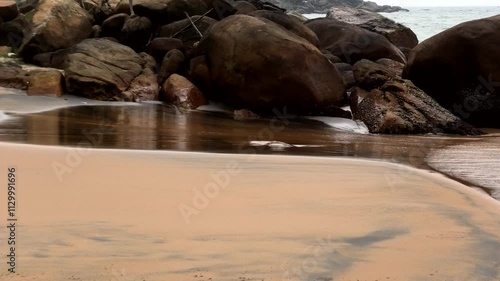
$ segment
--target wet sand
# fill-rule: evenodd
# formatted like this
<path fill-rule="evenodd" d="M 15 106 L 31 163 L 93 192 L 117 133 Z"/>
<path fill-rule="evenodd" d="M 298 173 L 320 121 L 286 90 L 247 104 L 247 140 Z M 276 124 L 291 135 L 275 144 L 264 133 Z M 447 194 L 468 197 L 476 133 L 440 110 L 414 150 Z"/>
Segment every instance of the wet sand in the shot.
<path fill-rule="evenodd" d="M 393 164 L 353 159 L 195 153 L 190 152 L 130 151 L 69 148 L 0 143 L 0 181 L 5 183 L 7 166 L 17 166 L 18 182 L 18 275 L 6 275 L 6 263 L 0 274 L 1 280 L 94 280 L 98 281 L 159 280 L 486 280 L 500 280 L 500 203 L 490 197 L 438 174 Z M 196 193 L 209 186 L 208 206 L 204 200 L 192 204 Z M 63 165 L 72 171 L 58 177 L 53 168 Z M 179 206 L 192 212 L 187 221 L 180 211 Z M 1 191 L 0 202 L 6 202 L 6 192 Z M 6 243 L 0 245 L 1 254 L 7 251 Z M 212 177 L 225 172 L 230 176 Z M 216 192 L 217 181 L 223 186 Z M 3 241 L 7 232 L 0 231 Z"/>
<path fill-rule="evenodd" d="M 0 141 L 58 146 L 91 146 L 95 148 L 190 151 L 225 153 L 249 153 L 333 157 L 350 157 L 370 159 L 403 164 L 418 168 L 439 171 L 470 186 L 481 188 L 487 193 L 500 200 L 500 178 L 498 156 L 500 145 L 500 130 L 490 130 L 487 136 L 471 137 L 440 135 L 404 136 L 363 134 L 364 130 L 354 122 L 324 117 L 313 120 L 298 116 L 287 116 L 284 109 L 279 113 L 288 117 L 283 121 L 281 115 L 250 121 L 238 121 L 233 119 L 232 112 L 211 105 L 198 111 L 182 112 L 172 106 L 157 104 L 129 104 L 94 102 L 68 96 L 68 100 L 61 103 L 61 99 L 49 98 L 41 102 L 19 94 L 0 95 L 0 116 Z M 71 107 L 53 108 L 66 105 Z"/>

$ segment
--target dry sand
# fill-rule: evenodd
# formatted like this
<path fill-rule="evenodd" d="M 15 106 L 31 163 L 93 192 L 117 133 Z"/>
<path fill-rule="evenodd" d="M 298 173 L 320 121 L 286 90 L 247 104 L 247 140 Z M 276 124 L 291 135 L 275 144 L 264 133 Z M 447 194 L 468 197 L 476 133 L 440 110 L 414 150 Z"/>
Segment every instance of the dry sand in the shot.
<path fill-rule="evenodd" d="M 483 194 L 439 175 L 393 164 L 345 159 L 209 154 L 178 152 L 158 152 L 106 150 L 78 151 L 86 155 L 77 157 L 77 149 L 0 143 L 0 180 L 5 186 L 0 193 L 0 204 L 6 225 L 6 171 L 9 166 L 16 165 L 18 180 L 17 274 L 7 274 L 5 230 L 0 231 L 1 239 L 0 253 L 4 258 L 0 270 L 0 280 L 36 280 L 43 281 L 72 280 L 120 281 L 221 280 L 500 280 L 500 203 Z M 179 211 L 180 204 L 193 207 L 194 190 L 202 191 L 205 186 L 217 183 L 210 174 L 233 171 L 227 186 L 208 199 L 208 206 L 198 205 L 188 224 Z M 53 169 L 53 165 L 65 165 L 72 171 L 63 175 L 60 182 Z"/>

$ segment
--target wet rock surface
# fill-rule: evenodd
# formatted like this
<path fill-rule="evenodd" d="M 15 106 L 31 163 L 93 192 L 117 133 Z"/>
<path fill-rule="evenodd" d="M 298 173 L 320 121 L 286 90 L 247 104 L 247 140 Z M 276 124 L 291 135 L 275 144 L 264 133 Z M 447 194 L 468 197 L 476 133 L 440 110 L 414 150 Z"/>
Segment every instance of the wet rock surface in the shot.
<path fill-rule="evenodd" d="M 403 77 L 412 81 L 437 101 L 444 107 L 452 110 L 455 114 L 474 125 L 482 127 L 491 127 L 500 128 L 500 67 L 500 58 L 497 47 L 500 43 L 500 16 L 487 18 L 463 23 L 434 36 L 423 42 L 413 49 L 410 56 L 404 72 Z"/>
<path fill-rule="evenodd" d="M 32 19 L 29 23 L 29 28 L 25 32 L 25 37 L 19 52 L 26 62 L 31 62 L 34 56 L 41 53 L 49 52 L 64 48 L 71 47 L 89 37 L 92 32 L 92 25 L 90 15 L 74 1 L 60 0 L 41 0 L 34 12 Z"/>
<path fill-rule="evenodd" d="M 361 88 L 369 92 L 363 99 L 350 98 L 353 103 L 354 117 L 364 122 L 368 127 L 371 133 L 394 134 L 415 134 L 438 133 L 470 135 L 481 134 L 481 131 L 476 129 L 452 114 L 408 80 L 397 79 L 385 66 L 363 59 L 354 65 L 354 75 Z"/>
<path fill-rule="evenodd" d="M 308 113 L 317 112 L 330 107 L 340 106 L 344 103 L 345 95 L 344 87 L 340 75 L 333 65 L 321 53 L 317 48 L 306 40 L 269 21 L 263 21 L 257 18 L 244 15 L 235 15 L 215 24 L 200 44 L 200 52 L 206 54 L 213 86 L 218 99 L 234 106 L 270 113 L 273 109 L 287 107 L 289 111 Z"/>

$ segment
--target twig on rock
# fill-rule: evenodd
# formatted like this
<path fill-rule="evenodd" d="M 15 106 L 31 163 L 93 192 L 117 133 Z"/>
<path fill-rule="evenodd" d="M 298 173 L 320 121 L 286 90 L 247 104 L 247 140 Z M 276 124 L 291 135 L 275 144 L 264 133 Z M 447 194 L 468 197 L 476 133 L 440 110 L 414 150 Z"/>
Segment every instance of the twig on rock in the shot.
<path fill-rule="evenodd" d="M 200 38 L 204 36 L 203 35 L 200 31 L 196 26 L 194 22 L 193 22 L 191 18 L 188 14 L 188 13 L 184 11 L 184 13 L 190 22 L 191 24 L 197 32 L 199 34 Z"/>
<path fill-rule="evenodd" d="M 177 32 L 170 36 L 170 38 L 173 38 L 184 31 L 192 25 L 190 24 L 187 25 L 183 28 Z M 210 10 L 205 13 L 195 20 L 194 19 L 193 23 L 197 23 L 199 21 L 204 17 L 210 13 L 213 9 L 212 7 Z"/>
<path fill-rule="evenodd" d="M 135 14 L 133 8 L 133 0 L 129 0 L 129 3 L 131 16 L 135 16 Z"/>

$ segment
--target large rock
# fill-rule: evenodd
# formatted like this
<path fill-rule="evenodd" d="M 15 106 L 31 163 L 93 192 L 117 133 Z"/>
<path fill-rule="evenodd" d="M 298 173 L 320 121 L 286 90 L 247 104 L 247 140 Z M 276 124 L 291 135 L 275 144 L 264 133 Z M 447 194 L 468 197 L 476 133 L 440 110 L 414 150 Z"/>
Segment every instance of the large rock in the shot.
<path fill-rule="evenodd" d="M 32 58 L 37 54 L 70 47 L 89 37 L 93 31 L 91 20 L 87 12 L 80 7 L 75 1 L 61 0 L 41 0 L 37 8 L 34 13 L 30 26 L 25 32 L 25 38 L 19 52 L 27 62 L 31 62 Z"/>
<path fill-rule="evenodd" d="M 174 49 L 167 52 L 162 61 L 158 75 L 158 81 L 161 86 L 167 78 L 168 79 L 172 74 L 180 72 L 182 65 L 185 60 L 184 54 L 180 50 Z"/>
<path fill-rule="evenodd" d="M 108 18 L 102 23 L 102 27 L 101 36 L 104 37 L 112 37 L 118 39 L 120 39 L 122 30 L 126 21 L 128 20 L 129 16 L 128 14 L 124 13 L 120 13 L 113 15 Z"/>
<path fill-rule="evenodd" d="M 413 48 L 418 44 L 418 39 L 416 35 L 412 30 L 377 13 L 367 11 L 362 9 L 333 7 L 328 12 L 327 17 L 331 18 L 361 27 L 384 36 L 391 42 L 398 47 Z"/>
<path fill-rule="evenodd" d="M 137 16 L 133 16 L 128 18 L 125 22 L 121 31 L 121 35 L 120 42 L 132 48 L 136 51 L 142 51 L 149 42 L 152 36 L 153 26 L 151 22 L 148 18 L 144 17 Z"/>
<path fill-rule="evenodd" d="M 30 96 L 50 96 L 59 97 L 63 95 L 64 91 L 63 83 L 64 80 L 61 71 L 53 69 L 44 70 L 34 71 L 29 75 L 28 84 L 27 94 Z"/>
<path fill-rule="evenodd" d="M 184 47 L 183 42 L 179 39 L 175 38 L 161 37 L 157 37 L 150 42 L 149 47 L 148 53 L 153 56 L 156 60 L 161 62 L 165 56 L 168 52 L 175 49 L 180 50 Z"/>
<path fill-rule="evenodd" d="M 261 10 L 249 13 L 250 16 L 252 16 L 269 20 L 281 26 L 299 36 L 307 40 L 312 44 L 317 47 L 319 47 L 319 40 L 315 33 L 304 25 L 304 24 L 295 18 L 286 14 L 282 12 Z"/>
<path fill-rule="evenodd" d="M 208 104 L 206 99 L 200 90 L 187 79 L 185 77 L 175 74 L 173 74 L 167 79 L 163 85 L 161 90 L 161 94 L 162 100 L 172 103 L 179 107 L 186 109 L 195 109 L 202 105 Z"/>
<path fill-rule="evenodd" d="M 338 57 L 347 63 L 352 64 L 362 59 L 366 59 L 375 61 L 382 58 L 386 58 L 405 63 L 406 59 L 403 53 L 394 45 L 383 36 L 357 26 L 333 19 L 327 18 L 306 21 L 305 25 L 312 30 L 316 34 L 320 41 L 320 49 L 328 50 L 332 54 Z"/>
<path fill-rule="evenodd" d="M 409 79 L 444 106 L 463 119 L 477 126 L 484 127 L 493 127 L 500 128 L 500 52 L 498 46 L 500 46 L 500 15 L 498 16 L 463 23 L 447 30 L 419 44 L 412 52 L 403 74 L 404 78 Z"/>
<path fill-rule="evenodd" d="M 130 48 L 110 40 L 104 39 L 87 39 L 78 44 L 74 47 L 66 51 L 64 62 L 62 68 L 65 72 L 65 76 L 67 91 L 72 94 L 78 95 L 97 100 L 121 101 L 158 100 L 158 84 L 152 68 L 156 64 L 151 62 L 152 58 L 148 55 L 140 55 Z"/>
<path fill-rule="evenodd" d="M 317 48 L 306 40 L 269 21 L 264 21 L 257 18 L 245 15 L 234 15 L 214 24 L 200 43 L 198 50 L 206 55 L 212 82 L 214 98 L 218 99 L 237 108 L 245 108 L 258 112 L 271 113 L 273 109 L 281 109 L 286 106 L 288 112 L 295 112 L 303 114 L 327 114 L 345 103 L 345 90 L 339 72 Z"/>
<path fill-rule="evenodd" d="M 140 16 L 147 17 L 156 25 L 166 24 L 186 18 L 185 12 L 192 16 L 197 15 L 201 15 L 208 11 L 207 5 L 201 0 L 135 0 L 133 8 L 135 13 Z"/>
<path fill-rule="evenodd" d="M 412 134 L 441 133 L 471 135 L 481 134 L 481 132 L 456 117 L 408 80 L 399 79 L 386 67 L 370 61 L 362 60 L 354 64 L 354 75 L 362 90 L 353 91 L 350 98 L 352 110 L 355 118 L 365 122 L 371 133 L 392 134 Z M 361 97 L 358 92 L 362 93 Z"/>

